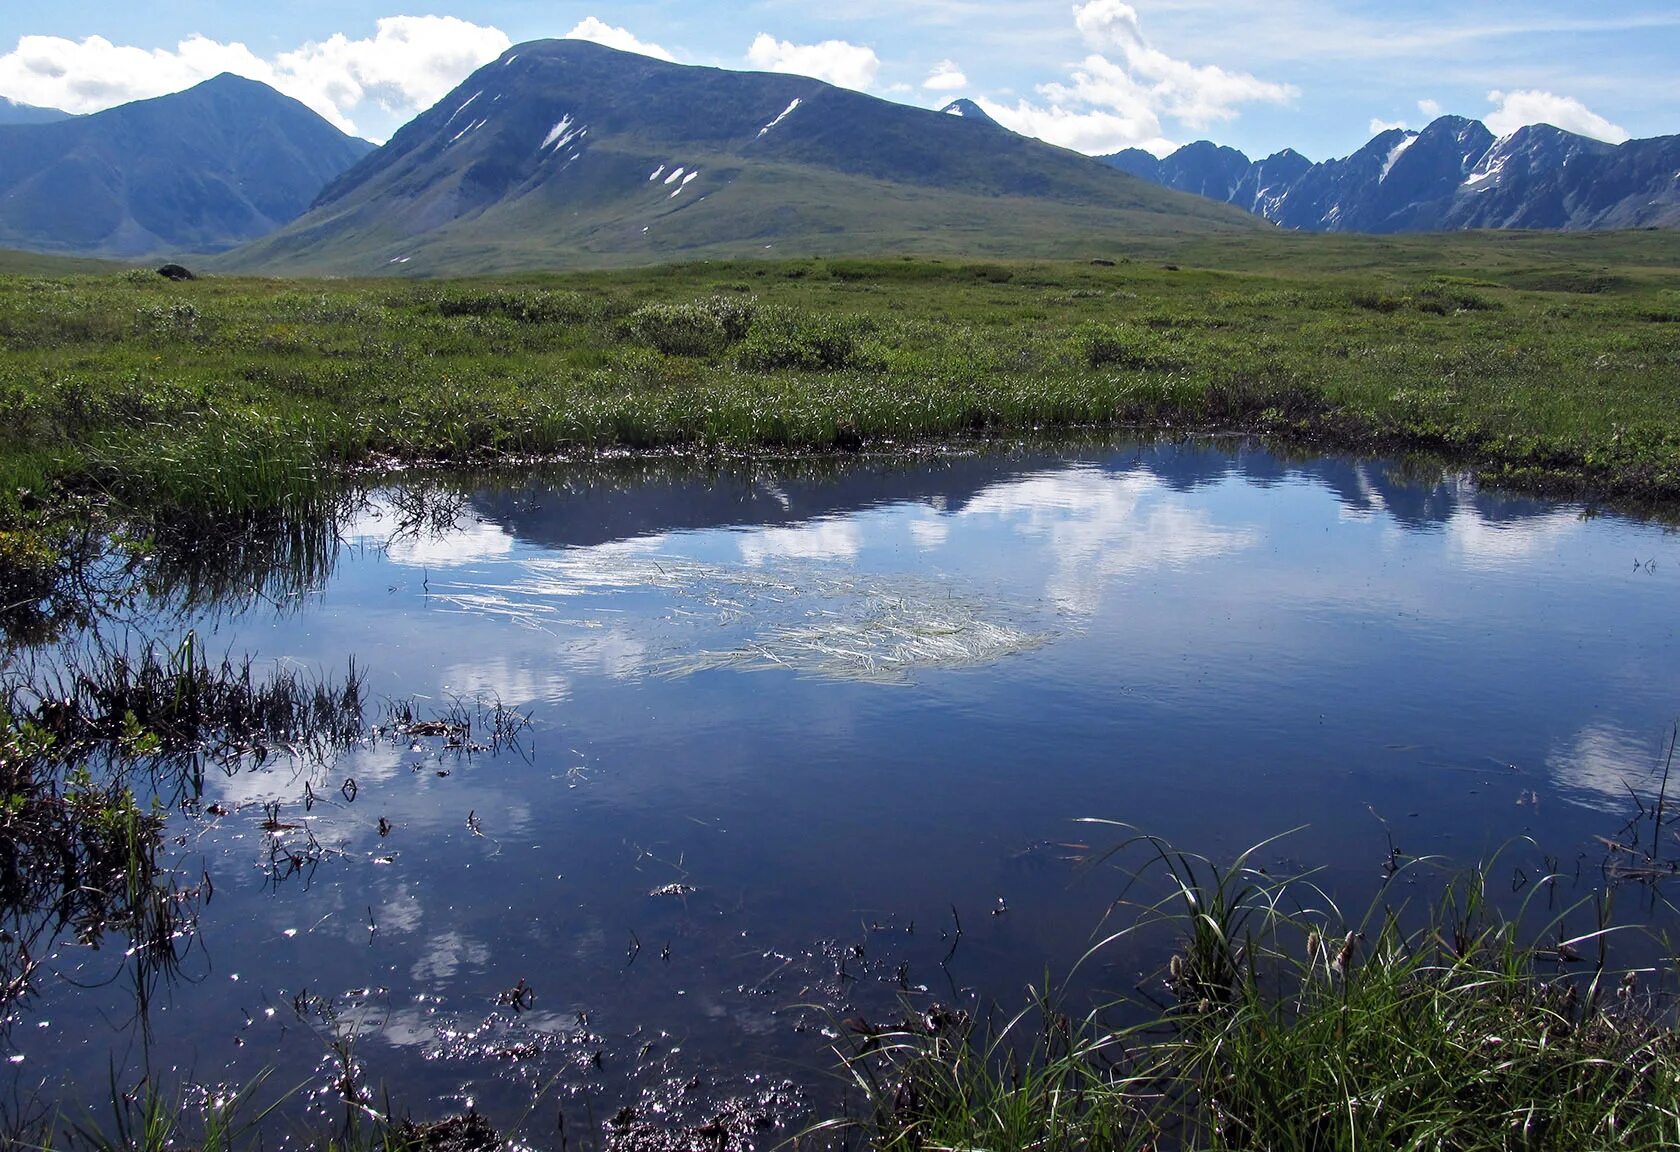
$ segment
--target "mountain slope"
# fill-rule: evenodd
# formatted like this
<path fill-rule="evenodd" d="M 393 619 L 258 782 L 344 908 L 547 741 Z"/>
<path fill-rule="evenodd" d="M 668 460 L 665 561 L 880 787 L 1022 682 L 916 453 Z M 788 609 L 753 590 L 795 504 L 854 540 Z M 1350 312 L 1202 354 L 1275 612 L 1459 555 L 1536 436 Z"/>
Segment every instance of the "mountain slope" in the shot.
<path fill-rule="evenodd" d="M 1352 156 L 1313 164 L 1290 150 L 1251 165 L 1242 154 L 1199 141 L 1160 161 L 1135 149 L 1102 159 L 1111 166 L 1173 188 L 1232 203 L 1289 229 L 1382 233 L 1477 228 L 1576 229 L 1680 226 L 1680 136 L 1630 141 L 1618 147 L 1543 125 L 1526 127 L 1500 140 L 1478 121 L 1446 115 L 1418 133 L 1395 129 L 1379 134 Z M 1239 165 L 1247 169 L 1232 183 L 1226 173 Z"/>
<path fill-rule="evenodd" d="M 1013 134 L 984 117 L 960 116 L 894 104 L 807 78 L 676 65 L 568 39 L 519 45 L 482 69 L 327 188 L 307 215 L 275 235 L 229 255 L 226 267 L 289 272 L 436 272 L 635 263 L 772 249 L 781 254 L 900 250 L 1027 254 L 1048 242 L 1087 246 L 1105 235 L 1249 230 L 1256 222 L 1232 210 L 1125 177 L 1086 157 Z"/>
<path fill-rule="evenodd" d="M 65 120 L 71 118 L 69 114 L 55 109 L 35 106 L 18 102 L 6 97 L 0 97 L 0 125 L 46 123 Z"/>
<path fill-rule="evenodd" d="M 0 126 L 0 246 L 77 254 L 129 257 L 221 250 L 265 234 L 301 214 L 326 183 L 374 147 L 342 133 L 305 106 L 257 82 L 225 74 L 183 92 L 53 123 Z"/>

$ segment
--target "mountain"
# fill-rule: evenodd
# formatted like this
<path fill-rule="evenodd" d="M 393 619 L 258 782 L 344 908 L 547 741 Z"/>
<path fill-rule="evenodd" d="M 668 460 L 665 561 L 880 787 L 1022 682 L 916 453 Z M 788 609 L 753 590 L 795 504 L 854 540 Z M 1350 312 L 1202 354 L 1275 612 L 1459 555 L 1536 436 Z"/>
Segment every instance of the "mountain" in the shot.
<path fill-rule="evenodd" d="M 1545 125 L 1526 127 L 1500 139 L 1478 121 L 1445 115 L 1418 132 L 1394 129 L 1379 134 L 1353 155 L 1316 164 L 1289 150 L 1252 164 L 1237 151 L 1198 141 L 1161 160 L 1136 149 L 1101 158 L 1113 167 L 1169 187 L 1233 204 L 1290 229 L 1379 233 L 1490 228 L 1575 229 L 1680 226 L 1680 135 L 1611 145 Z"/>
<path fill-rule="evenodd" d="M 1086 253 L 1123 238 L 1247 231 L 1258 223 L 1243 213 L 1133 179 L 1084 156 L 1016 135 L 960 103 L 963 116 L 896 104 L 803 77 L 676 65 L 573 39 L 520 44 L 486 66 L 326 188 L 308 213 L 276 234 L 228 255 L 225 268 L 291 273 L 466 272 L 642 263 L 715 256 L 908 252 L 1009 255 Z"/>
<path fill-rule="evenodd" d="M 304 105 L 260 83 L 224 74 L 183 92 L 55 122 L 0 127 L 0 246 L 42 251 L 131 258 L 217 251 L 265 234 L 300 215 L 328 182 L 374 147 L 341 132 Z"/>
<path fill-rule="evenodd" d="M 0 96 L 0 125 L 47 123 L 69 119 L 70 114 L 54 109 L 34 106 L 18 102 L 6 97 Z"/>

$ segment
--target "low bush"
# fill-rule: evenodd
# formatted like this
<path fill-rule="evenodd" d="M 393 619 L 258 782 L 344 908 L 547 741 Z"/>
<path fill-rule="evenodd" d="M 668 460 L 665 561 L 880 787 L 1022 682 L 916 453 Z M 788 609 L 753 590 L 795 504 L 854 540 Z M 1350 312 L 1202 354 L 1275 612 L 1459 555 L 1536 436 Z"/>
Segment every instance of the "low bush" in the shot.
<path fill-rule="evenodd" d="M 818 372 L 864 367 L 868 363 L 861 346 L 861 326 L 858 321 L 783 307 L 760 311 L 739 350 L 738 365 L 747 371 L 771 371 L 783 369 Z"/>
<path fill-rule="evenodd" d="M 642 307 L 630 316 L 628 326 L 632 337 L 667 355 L 688 356 L 710 356 L 747 336 L 757 311 L 756 300 L 751 297 L 715 295 L 686 304 L 653 304 Z"/>

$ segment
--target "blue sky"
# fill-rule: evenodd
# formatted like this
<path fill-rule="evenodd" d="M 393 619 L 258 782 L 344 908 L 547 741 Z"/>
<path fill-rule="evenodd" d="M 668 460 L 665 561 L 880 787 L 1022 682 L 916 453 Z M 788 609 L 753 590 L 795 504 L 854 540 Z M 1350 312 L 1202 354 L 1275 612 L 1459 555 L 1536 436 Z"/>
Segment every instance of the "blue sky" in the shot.
<path fill-rule="evenodd" d="M 1673 1 L 1605 0 L 1597 4 L 1484 0 L 1399 4 L 1352 0 L 852 0 L 828 4 L 775 0 L 740 3 L 664 0 L 614 4 L 519 0 L 401 3 L 391 0 L 236 2 L 187 0 L 161 5 L 76 0 L 56 6 L 9 4 L 0 10 L 0 96 L 83 112 L 188 86 L 221 70 L 242 72 L 286 90 L 348 130 L 379 140 L 513 42 L 572 34 L 663 54 L 686 63 L 799 71 L 907 103 L 938 105 L 962 95 L 976 100 L 1011 127 L 1090 153 L 1136 145 L 1158 150 L 1206 137 L 1260 156 L 1289 145 L 1318 160 L 1351 152 L 1385 124 L 1418 127 L 1443 110 L 1484 119 L 1499 133 L 1538 120 L 1613 140 L 1680 132 L 1680 8 Z"/>

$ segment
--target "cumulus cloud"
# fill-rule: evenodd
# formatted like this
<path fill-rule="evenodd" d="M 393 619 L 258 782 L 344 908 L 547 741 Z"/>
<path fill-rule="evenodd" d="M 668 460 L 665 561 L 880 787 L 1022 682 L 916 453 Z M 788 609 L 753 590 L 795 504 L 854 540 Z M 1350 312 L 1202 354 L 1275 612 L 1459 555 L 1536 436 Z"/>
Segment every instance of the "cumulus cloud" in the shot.
<path fill-rule="evenodd" d="M 838 86 L 865 91 L 874 85 L 881 62 L 872 48 L 838 40 L 829 40 L 814 44 L 801 45 L 779 40 L 766 33 L 760 33 L 749 47 L 745 58 L 751 66 L 760 70 L 795 74 L 817 78 Z"/>
<path fill-rule="evenodd" d="M 301 101 L 344 131 L 358 133 L 357 118 L 370 113 L 379 119 L 406 118 L 433 104 L 472 71 L 511 47 L 510 39 L 498 29 L 450 17 L 395 16 L 378 19 L 374 36 L 354 40 L 341 34 L 266 58 L 239 42 L 223 43 L 201 36 L 188 37 L 172 49 L 141 49 L 94 36 L 78 41 L 52 36 L 27 36 L 0 59 L 0 93 L 23 102 L 85 113 L 178 91 L 226 71 L 262 82 Z"/>
<path fill-rule="evenodd" d="M 949 59 L 936 64 L 922 85 L 924 89 L 935 91 L 950 91 L 968 87 L 968 79 L 955 62 Z"/>
<path fill-rule="evenodd" d="M 592 15 L 579 22 L 564 38 L 590 41 L 612 48 L 672 62 L 676 59 L 674 55 L 658 44 L 641 40 L 625 28 L 611 26 Z"/>
<path fill-rule="evenodd" d="M 1295 86 L 1263 80 L 1249 74 L 1177 59 L 1148 42 L 1135 9 L 1120 0 L 1088 0 L 1073 8 L 1074 22 L 1091 54 L 1070 69 L 1067 81 L 1039 85 L 1038 94 L 1045 102 L 1022 100 L 1013 107 L 983 105 L 989 113 L 1014 130 L 1085 152 L 1106 152 L 1137 145 L 1157 152 L 1170 146 L 1165 137 L 1163 117 L 1197 130 L 1235 118 L 1241 105 L 1254 102 L 1287 103 L 1300 95 Z"/>
<path fill-rule="evenodd" d="M 1442 107 L 1438 101 L 1431 99 L 1422 99 L 1417 102 L 1417 106 L 1421 114 L 1427 119 L 1432 121 L 1442 115 Z"/>
<path fill-rule="evenodd" d="M 1538 90 L 1496 91 L 1488 93 L 1488 100 L 1495 105 L 1495 110 L 1483 118 L 1487 127 L 1497 135 L 1505 136 L 1526 125 L 1547 124 L 1565 130 L 1616 144 L 1624 142 L 1631 137 L 1626 130 L 1590 110 L 1578 100 Z"/>
<path fill-rule="evenodd" d="M 1408 123 L 1402 120 L 1392 121 L 1386 121 L 1380 118 L 1372 118 L 1369 124 L 1369 134 L 1373 137 L 1382 133 L 1397 129 L 1404 130 L 1409 128 Z"/>

